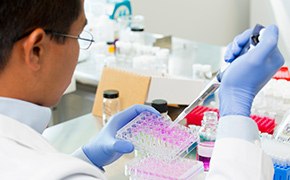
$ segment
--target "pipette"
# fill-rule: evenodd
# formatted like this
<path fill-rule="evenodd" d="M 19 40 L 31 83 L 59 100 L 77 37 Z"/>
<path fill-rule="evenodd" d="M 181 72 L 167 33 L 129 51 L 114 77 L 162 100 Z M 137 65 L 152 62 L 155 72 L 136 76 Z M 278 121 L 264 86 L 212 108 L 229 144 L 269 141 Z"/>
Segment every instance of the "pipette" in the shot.
<path fill-rule="evenodd" d="M 204 101 L 207 97 L 213 93 L 219 88 L 221 80 L 223 74 L 229 66 L 231 64 L 227 64 L 227 65 L 224 69 L 220 69 L 216 76 L 215 76 L 201 92 L 194 101 L 191 102 L 190 105 L 185 108 L 174 121 L 171 125 L 171 127 L 183 120 L 194 108 Z M 250 50 L 250 48 L 251 48 L 257 45 L 259 41 L 258 38 L 260 34 L 260 32 L 264 27 L 264 26 L 257 24 L 252 32 L 252 35 L 249 41 L 245 46 L 241 52 L 239 56 L 240 56 Z"/>
<path fill-rule="evenodd" d="M 192 101 L 190 105 L 185 108 L 178 116 L 172 124 L 171 127 L 178 123 L 182 120 L 197 106 L 204 101 L 207 97 L 213 93 L 219 88 L 220 84 L 219 80 L 218 80 L 221 75 L 226 69 L 226 67 L 222 72 L 218 73 L 216 77 L 213 78 L 208 84 L 201 92 L 194 101 Z"/>

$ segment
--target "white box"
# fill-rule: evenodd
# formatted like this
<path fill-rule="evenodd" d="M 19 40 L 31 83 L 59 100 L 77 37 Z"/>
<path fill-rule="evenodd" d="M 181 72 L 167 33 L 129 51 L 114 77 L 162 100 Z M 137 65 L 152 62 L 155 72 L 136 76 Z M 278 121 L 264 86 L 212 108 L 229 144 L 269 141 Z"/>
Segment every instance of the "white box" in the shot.
<path fill-rule="evenodd" d="M 207 85 L 208 81 L 202 80 L 183 79 L 179 78 L 171 77 L 151 77 L 150 85 L 149 88 L 147 96 L 146 102 L 150 103 L 155 99 L 163 99 L 167 101 L 169 105 L 170 104 L 188 105 L 189 104 L 196 98 L 206 85 Z"/>

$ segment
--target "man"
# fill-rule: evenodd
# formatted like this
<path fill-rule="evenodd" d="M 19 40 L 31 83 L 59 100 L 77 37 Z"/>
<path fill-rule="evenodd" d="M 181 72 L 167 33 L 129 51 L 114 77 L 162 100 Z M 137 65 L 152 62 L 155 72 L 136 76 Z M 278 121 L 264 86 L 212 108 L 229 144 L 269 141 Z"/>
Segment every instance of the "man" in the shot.
<path fill-rule="evenodd" d="M 152 108 L 140 105 L 134 106 L 112 118 L 110 122 L 99 134 L 94 140 L 73 154 L 82 160 L 59 153 L 40 136 L 50 120 L 50 106 L 56 104 L 69 84 L 78 59 L 79 45 L 77 40 L 86 23 L 86 19 L 83 8 L 84 0 L 3 0 L 0 4 L 0 20 L 1 24 L 0 31 L 0 105 L 0 179 L 94 179 L 98 178 L 105 179 L 102 168 L 117 159 L 124 153 L 130 152 L 134 149 L 132 143 L 114 139 L 117 130 L 144 110 L 159 113 Z"/>
<path fill-rule="evenodd" d="M 0 179 L 105 179 L 102 169 L 106 165 L 111 163 L 117 159 L 124 153 L 132 152 L 133 147 L 131 143 L 115 139 L 116 132 L 141 112 L 145 110 L 158 113 L 155 109 L 146 106 L 136 105 L 114 116 L 102 130 L 97 137 L 74 153 L 79 159 L 56 152 L 40 135 L 47 125 L 50 118 L 50 111 L 48 107 L 54 105 L 59 100 L 69 83 L 77 62 L 79 47 L 77 40 L 86 23 L 83 7 L 84 0 L 2 0 L 0 8 L 0 40 L 0 137 Z M 278 31 L 276 27 L 272 26 L 267 28 L 261 41 L 251 52 L 239 57 L 240 50 L 249 39 L 249 33 L 245 33 L 238 37 L 228 49 L 227 53 L 228 59 L 232 64 L 223 77 L 220 91 L 221 105 L 220 109 L 222 117 L 219 133 L 208 179 L 261 179 L 270 178 L 272 171 L 272 165 L 269 160 L 255 143 L 258 139 L 257 128 L 248 117 L 253 98 L 271 76 L 283 63 L 283 59 L 277 48 Z M 247 156 L 253 159 L 246 161 Z M 238 159 L 241 155 L 245 159 Z M 267 164 L 263 165 L 264 159 Z M 84 41 L 91 41 L 89 38 Z"/>

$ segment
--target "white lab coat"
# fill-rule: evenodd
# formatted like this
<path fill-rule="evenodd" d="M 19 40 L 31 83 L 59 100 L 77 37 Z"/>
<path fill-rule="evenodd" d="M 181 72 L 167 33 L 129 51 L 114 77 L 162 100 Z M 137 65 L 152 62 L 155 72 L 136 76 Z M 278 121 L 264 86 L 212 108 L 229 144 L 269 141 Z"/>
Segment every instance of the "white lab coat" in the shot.
<path fill-rule="evenodd" d="M 273 164 L 271 158 L 265 154 L 262 150 L 260 146 L 260 139 L 257 124 L 250 118 L 245 116 L 237 115 L 228 115 L 220 118 L 218 127 L 217 132 L 217 139 L 213 153 L 210 165 L 210 170 L 207 180 L 212 180 L 214 179 L 219 180 L 272 180 L 274 171 L 273 168 Z"/>
<path fill-rule="evenodd" d="M 65 154 L 59 153 L 38 133 L 26 125 L 8 117 L 0 114 L 0 179 L 7 180 L 13 179 L 17 180 L 22 179 L 29 180 L 40 180 L 71 179 L 106 179 L 103 173 L 97 168 L 83 161 Z"/>
<path fill-rule="evenodd" d="M 272 161 L 270 157 L 265 154 L 262 150 L 259 145 L 259 140 L 255 144 L 245 140 L 236 138 L 224 138 L 219 140 L 215 142 L 215 147 L 210 164 L 210 171 L 206 179 L 209 180 L 272 180 L 274 171 Z"/>

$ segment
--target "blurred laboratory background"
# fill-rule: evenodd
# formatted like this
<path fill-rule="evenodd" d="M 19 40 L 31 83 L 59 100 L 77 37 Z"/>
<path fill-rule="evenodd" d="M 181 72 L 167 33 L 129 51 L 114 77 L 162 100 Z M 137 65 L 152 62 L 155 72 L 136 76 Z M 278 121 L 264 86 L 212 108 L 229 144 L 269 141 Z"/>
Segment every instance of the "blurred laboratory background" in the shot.
<path fill-rule="evenodd" d="M 228 44 L 238 34 L 258 23 L 265 25 L 276 24 L 279 26 L 281 33 L 280 44 L 281 50 L 288 61 L 290 56 L 289 44 L 290 34 L 289 30 L 290 26 L 290 2 L 287 0 L 223 0 L 216 1 L 206 0 L 185 0 L 173 1 L 159 0 L 155 1 L 151 0 L 142 1 L 138 0 L 131 0 L 134 14 L 142 14 L 146 19 L 146 30 L 150 32 L 158 33 L 166 35 L 170 35 L 195 41 L 224 46 Z M 288 44 L 286 43 L 285 39 L 288 39 Z"/>
<path fill-rule="evenodd" d="M 214 74 L 221 65 L 224 47 L 238 34 L 258 23 L 266 26 L 271 24 L 275 24 L 279 27 L 280 31 L 279 47 L 285 58 L 287 66 L 290 62 L 290 2 L 286 0 L 221 0 L 217 1 L 203 0 L 181 0 L 177 1 L 159 0 L 148 0 L 144 1 L 136 0 L 86 0 L 86 13 L 88 20 L 88 25 L 85 29 L 93 35 L 96 42 L 86 51 L 81 50 L 78 64 L 71 84 L 66 93 L 58 105 L 52 108 L 53 112 L 53 119 L 51 125 L 60 123 L 79 116 L 92 112 L 98 86 L 104 66 L 108 66 L 128 69 L 149 74 L 182 78 L 189 79 L 200 73 L 208 74 L 204 75 L 205 79 L 212 77 L 208 73 Z M 122 58 L 132 59 L 130 63 L 126 61 L 121 61 Z M 160 61 L 158 65 L 154 64 L 156 56 Z M 184 100 L 178 99 L 182 102 L 177 104 L 186 104 Z M 131 26 L 130 32 L 125 28 Z M 127 53 L 135 50 L 135 54 Z M 199 68 L 199 72 L 193 72 Z M 153 73 L 152 69 L 157 69 Z M 200 68 L 205 72 L 200 72 Z M 143 68 L 148 65 L 147 69 Z M 204 65 L 203 69 L 200 65 Z"/>

